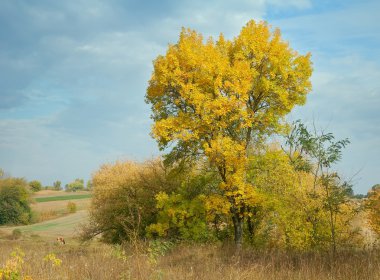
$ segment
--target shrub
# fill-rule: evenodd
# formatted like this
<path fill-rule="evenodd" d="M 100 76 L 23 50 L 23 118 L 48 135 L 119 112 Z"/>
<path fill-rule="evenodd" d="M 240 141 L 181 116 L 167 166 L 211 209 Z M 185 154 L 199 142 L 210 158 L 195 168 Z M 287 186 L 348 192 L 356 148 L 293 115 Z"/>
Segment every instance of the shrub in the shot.
<path fill-rule="evenodd" d="M 156 206 L 155 195 L 161 191 L 165 191 L 169 192 L 177 186 L 176 177 L 171 175 L 170 171 L 165 168 L 161 160 L 152 160 L 141 164 L 127 161 L 104 165 L 92 176 L 93 194 L 92 202 L 90 210 L 90 223 L 83 227 L 82 236 L 83 240 L 89 239 L 101 233 L 104 241 L 111 243 L 119 243 L 132 238 L 145 236 L 145 228 L 156 221 L 157 210 Z"/>
<path fill-rule="evenodd" d="M 22 233 L 20 229 L 14 229 L 12 232 L 11 239 L 16 240 L 21 238 L 22 237 Z"/>
<path fill-rule="evenodd" d="M 32 216 L 30 206 L 30 194 L 28 191 L 28 184 L 24 179 L 20 178 L 5 178 L 0 180 L 0 224 L 26 224 L 30 222 Z"/>
<path fill-rule="evenodd" d="M 69 213 L 76 213 L 77 207 L 75 203 L 70 201 L 67 203 L 67 209 Z"/>

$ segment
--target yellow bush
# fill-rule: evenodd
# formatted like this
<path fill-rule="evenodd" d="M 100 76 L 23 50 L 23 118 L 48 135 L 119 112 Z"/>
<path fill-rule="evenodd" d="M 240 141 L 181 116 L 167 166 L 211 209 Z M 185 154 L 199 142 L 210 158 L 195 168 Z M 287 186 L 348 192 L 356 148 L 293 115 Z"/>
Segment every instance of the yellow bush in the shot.
<path fill-rule="evenodd" d="M 56 257 L 57 256 L 53 253 L 51 253 L 47 255 L 42 259 L 47 263 L 49 263 L 54 267 L 60 266 L 62 264 L 62 260 Z"/>
<path fill-rule="evenodd" d="M 4 267 L 0 268 L 0 279 L 5 280 L 31 280 L 33 279 L 29 276 L 22 276 L 21 272 L 25 254 L 24 253 L 20 248 L 16 248 L 11 254 L 9 259 L 6 262 Z"/>

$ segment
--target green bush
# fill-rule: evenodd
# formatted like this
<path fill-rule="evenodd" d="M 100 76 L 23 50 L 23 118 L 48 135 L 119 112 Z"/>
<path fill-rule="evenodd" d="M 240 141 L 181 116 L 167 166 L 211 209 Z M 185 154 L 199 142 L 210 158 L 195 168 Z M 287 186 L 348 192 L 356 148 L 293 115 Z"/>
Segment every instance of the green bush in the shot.
<path fill-rule="evenodd" d="M 26 224 L 30 222 L 32 216 L 30 206 L 30 194 L 28 190 L 28 183 L 24 179 L 20 178 L 5 178 L 0 180 L 0 225 L 5 224 Z"/>

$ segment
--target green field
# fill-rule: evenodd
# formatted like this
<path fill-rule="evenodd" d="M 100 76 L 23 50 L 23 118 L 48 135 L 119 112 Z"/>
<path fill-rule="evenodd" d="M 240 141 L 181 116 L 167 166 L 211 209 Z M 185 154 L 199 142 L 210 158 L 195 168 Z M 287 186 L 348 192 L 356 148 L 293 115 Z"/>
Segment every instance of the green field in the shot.
<path fill-rule="evenodd" d="M 86 222 L 88 218 L 88 213 L 85 209 L 72 214 L 66 216 L 51 220 L 39 223 L 23 226 L 4 227 L 0 227 L 1 231 L 5 237 L 10 235 L 14 229 L 19 229 L 23 235 L 23 239 L 28 239 L 32 235 L 38 235 L 42 238 L 46 240 L 54 240 L 55 237 L 60 236 L 70 239 L 75 237 L 80 229 L 80 225 Z"/>
<path fill-rule="evenodd" d="M 36 197 L 35 200 L 37 202 L 45 202 L 56 201 L 69 200 L 82 199 L 91 198 L 92 195 L 90 194 L 82 194 L 78 195 L 68 195 L 60 196 L 42 197 Z"/>

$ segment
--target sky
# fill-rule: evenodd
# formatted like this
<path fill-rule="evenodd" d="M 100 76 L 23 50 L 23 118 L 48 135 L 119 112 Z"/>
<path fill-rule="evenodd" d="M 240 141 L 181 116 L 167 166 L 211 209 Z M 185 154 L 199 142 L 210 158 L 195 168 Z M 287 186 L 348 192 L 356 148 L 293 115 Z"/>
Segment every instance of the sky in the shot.
<path fill-rule="evenodd" d="M 375 184 L 380 183 L 380 25 L 378 18 L 380 0 L 335 0 L 294 0 L 192 1 L 82 0 L 53 1 L 45 0 L 0 0 L 0 167 L 12 176 L 41 181 L 45 185 L 52 185 L 57 179 L 66 184 L 77 178 L 88 179 L 103 164 L 126 159 L 141 161 L 160 155 L 156 142 L 150 137 L 150 107 L 144 101 L 148 81 L 152 73 L 152 62 L 159 54 L 164 54 L 169 43 L 176 44 L 181 27 L 189 27 L 207 36 L 217 37 L 220 32 L 230 39 L 238 35 L 241 29 L 250 19 L 267 21 L 273 28 L 279 28 L 291 47 L 303 55 L 311 51 L 314 71 L 312 78 L 313 88 L 305 105 L 297 108 L 287 117 L 291 120 L 301 119 L 308 124 L 315 123 L 317 128 L 334 133 L 337 139 L 349 138 L 351 143 L 344 151 L 342 160 L 336 167 L 345 179 L 353 181 L 355 193 L 365 193 Z"/>

